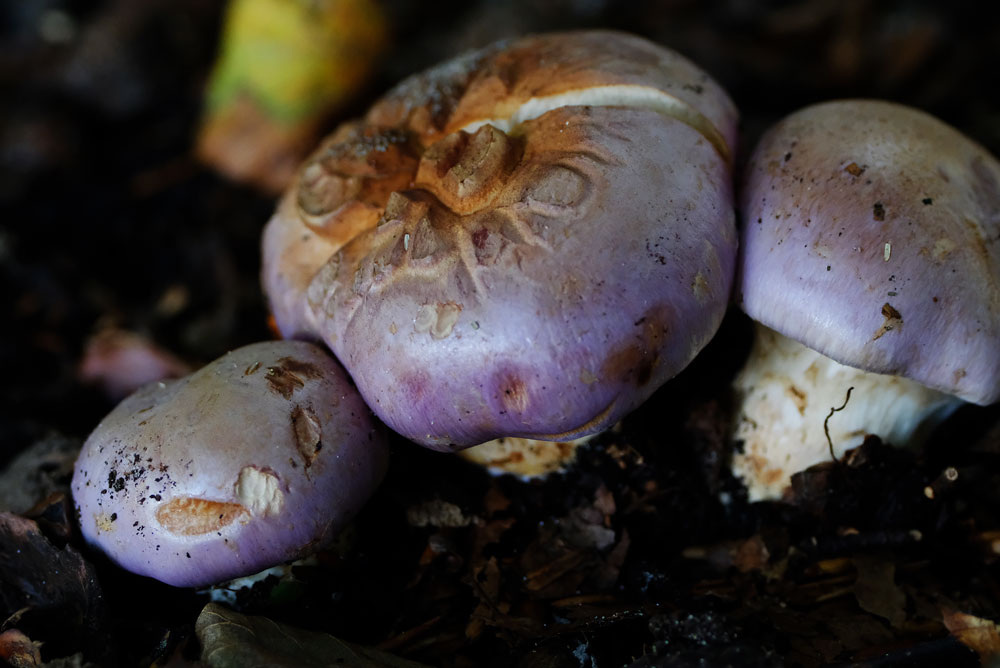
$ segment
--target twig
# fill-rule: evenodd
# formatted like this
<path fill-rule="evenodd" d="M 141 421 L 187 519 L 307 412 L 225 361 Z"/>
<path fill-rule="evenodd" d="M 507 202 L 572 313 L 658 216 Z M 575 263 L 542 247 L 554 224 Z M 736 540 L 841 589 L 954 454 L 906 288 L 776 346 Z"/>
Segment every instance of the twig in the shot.
<path fill-rule="evenodd" d="M 828 426 L 829 419 L 837 412 L 839 412 L 845 409 L 850 399 L 851 394 L 854 388 L 852 385 L 847 391 L 844 402 L 839 408 L 835 408 L 831 407 L 830 411 L 824 420 L 824 430 L 828 445 L 831 459 L 836 462 L 838 460 L 834 453 L 833 445 Z"/>
<path fill-rule="evenodd" d="M 439 615 L 431 618 L 384 641 L 378 645 L 378 649 L 385 651 L 393 651 L 404 645 L 408 644 L 428 630 L 440 621 L 443 618 Z"/>

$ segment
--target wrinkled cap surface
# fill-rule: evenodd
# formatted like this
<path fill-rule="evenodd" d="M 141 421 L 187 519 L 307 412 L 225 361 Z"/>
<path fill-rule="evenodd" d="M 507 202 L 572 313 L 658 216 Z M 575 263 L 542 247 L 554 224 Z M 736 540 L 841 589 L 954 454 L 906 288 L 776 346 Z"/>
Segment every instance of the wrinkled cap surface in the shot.
<path fill-rule="evenodd" d="M 387 445 L 364 403 L 338 364 L 324 350 L 307 343 L 286 341 L 255 344 L 232 352 L 183 379 L 147 385 L 123 401 L 104 419 L 85 443 L 75 467 L 72 489 L 84 537 L 125 569 L 178 586 L 198 586 L 246 575 L 322 548 L 361 507 L 382 479 L 387 461 Z"/>
<path fill-rule="evenodd" d="M 981 147 L 934 117 L 913 109 L 880 101 L 840 101 L 809 107 L 784 119 L 767 133 L 753 152 L 740 202 L 744 220 L 737 293 L 746 312 L 756 320 L 844 364 L 874 372 L 904 376 L 972 402 L 987 404 L 1000 399 L 1000 164 Z"/>
<path fill-rule="evenodd" d="M 322 337 L 345 365 L 371 407 L 392 428 L 417 442 L 443 449 L 473 445 L 502 435 L 564 440 L 611 425 L 684 367 L 715 332 L 724 312 L 734 269 L 736 243 L 729 162 L 735 137 L 736 113 L 727 95 L 701 70 L 674 52 L 625 34 L 602 31 L 535 36 L 469 54 L 405 81 L 376 104 L 363 120 L 340 127 L 315 153 L 269 223 L 264 240 L 264 281 L 279 328 L 285 335 Z"/>

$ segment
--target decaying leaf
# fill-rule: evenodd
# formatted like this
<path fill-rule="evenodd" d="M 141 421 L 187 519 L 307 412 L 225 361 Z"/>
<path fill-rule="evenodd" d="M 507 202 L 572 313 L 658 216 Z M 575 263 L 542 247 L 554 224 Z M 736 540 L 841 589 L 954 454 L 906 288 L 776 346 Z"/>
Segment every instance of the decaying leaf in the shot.
<path fill-rule="evenodd" d="M 951 609 L 945 609 L 943 613 L 943 623 L 952 636 L 977 653 L 984 664 L 1000 655 L 1000 626 L 994 621 Z"/>
<path fill-rule="evenodd" d="M 51 493 L 24 513 L 24 516 L 36 522 L 44 535 L 58 547 L 64 546 L 71 537 L 73 529 L 71 500 L 68 493 L 61 491 Z"/>
<path fill-rule="evenodd" d="M 685 549 L 682 553 L 685 558 L 707 561 L 720 571 L 734 566 L 740 573 L 749 573 L 755 571 L 764 571 L 768 566 L 771 556 L 770 551 L 761 534 L 755 534 L 745 539 L 732 541 L 724 541 L 717 544 L 706 546 L 691 546 Z M 776 572 L 774 576 L 780 576 L 780 572 Z"/>
<path fill-rule="evenodd" d="M 482 565 L 469 579 L 474 594 L 479 602 L 471 616 L 465 632 L 467 638 L 473 639 L 479 636 L 485 626 L 493 623 L 498 616 L 508 614 L 510 607 L 509 603 L 499 600 L 501 575 L 495 558 L 491 558 Z"/>
<path fill-rule="evenodd" d="M 629 550 L 631 542 L 627 529 L 622 531 L 621 539 L 607 554 L 603 564 L 594 577 L 594 581 L 597 586 L 602 589 L 610 589 L 617 581 Z"/>
<path fill-rule="evenodd" d="M 407 520 L 410 525 L 416 527 L 424 527 L 429 526 L 443 528 L 456 528 L 468 526 L 477 522 L 478 518 L 465 514 L 460 507 L 452 503 L 439 499 L 433 499 L 407 508 Z"/>
<path fill-rule="evenodd" d="M 303 668 L 334 666 L 341 668 L 420 668 L 422 664 L 406 660 L 384 652 L 342 641 L 328 634 L 302 630 L 275 622 L 265 617 L 241 615 L 215 603 L 208 603 L 196 620 L 195 631 L 202 646 L 201 661 L 214 668 L 235 668 L 266 665 L 274 667 Z"/>
<path fill-rule="evenodd" d="M 386 41 L 386 20 L 378 3 L 362 0 L 317 0 L 287 2 L 279 0 L 241 0 L 230 3 L 222 38 L 221 52 L 208 86 L 206 109 L 198 138 L 197 152 L 204 161 L 231 177 L 279 193 L 292 177 L 299 161 L 309 149 L 326 115 L 346 102 L 356 93 L 370 72 Z"/>
<path fill-rule="evenodd" d="M 67 646 L 87 646 L 98 652 L 103 645 L 105 610 L 103 595 L 93 569 L 72 546 L 57 547 L 46 538 L 35 521 L 8 513 L 0 513 L 0 618 L 5 618 L 16 611 L 21 611 L 21 628 L 35 640 L 45 642 L 48 648 Z"/>
<path fill-rule="evenodd" d="M 0 511 L 6 511 L 22 514 L 54 492 L 68 491 L 74 463 L 80 448 L 79 441 L 53 434 L 38 440 L 8 463 L 0 475 Z"/>
<path fill-rule="evenodd" d="M 895 562 L 869 557 L 857 557 L 853 561 L 858 573 L 854 586 L 854 594 L 861 608 L 866 611 L 887 619 L 895 628 L 900 628 L 906 619 L 906 596 L 895 582 Z"/>

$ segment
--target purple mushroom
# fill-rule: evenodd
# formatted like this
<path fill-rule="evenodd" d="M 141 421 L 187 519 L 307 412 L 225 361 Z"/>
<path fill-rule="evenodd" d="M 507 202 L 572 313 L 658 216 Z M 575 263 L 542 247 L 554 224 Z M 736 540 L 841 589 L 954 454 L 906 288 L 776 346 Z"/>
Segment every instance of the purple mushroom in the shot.
<path fill-rule="evenodd" d="M 176 586 L 201 586 L 252 573 L 315 551 L 331 540 L 372 494 L 386 470 L 387 452 L 384 436 L 340 367 L 327 353 L 309 343 L 288 341 L 253 344 L 232 352 L 183 379 L 149 384 L 123 401 L 102 422 L 85 443 L 74 472 L 72 488 L 83 536 L 122 567 Z"/>
<path fill-rule="evenodd" d="M 786 118 L 766 134 L 754 151 L 741 197 L 744 226 L 737 279 L 740 305 L 758 323 L 755 347 L 735 386 L 742 396 L 736 435 L 745 444 L 734 460 L 734 470 L 746 481 L 751 499 L 778 498 L 789 485 L 789 475 L 830 457 L 826 429 L 838 456 L 871 433 L 896 444 L 915 443 L 963 400 L 986 405 L 1000 400 L 1000 164 L 987 151 L 947 125 L 920 111 L 880 101 L 840 101 L 809 107 Z"/>
<path fill-rule="evenodd" d="M 736 110 L 723 90 L 703 71 L 678 54 L 636 37 L 604 30 L 534 36 L 486 47 L 406 80 L 377 102 L 364 118 L 340 127 L 307 162 L 265 231 L 263 280 L 279 328 L 285 336 L 324 339 L 349 371 L 369 405 L 392 429 L 426 446 L 447 451 L 510 435 L 562 442 L 611 426 L 687 365 L 718 329 L 729 298 L 737 245 L 731 189 L 730 157 L 735 142 Z"/>

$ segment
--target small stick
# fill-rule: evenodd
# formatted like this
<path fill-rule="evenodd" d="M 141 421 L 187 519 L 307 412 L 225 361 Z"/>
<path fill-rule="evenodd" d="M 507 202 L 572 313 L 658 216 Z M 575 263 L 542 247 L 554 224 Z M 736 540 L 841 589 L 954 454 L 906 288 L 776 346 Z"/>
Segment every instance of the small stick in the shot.
<path fill-rule="evenodd" d="M 830 418 L 837 412 L 839 412 L 846 408 L 851 396 L 854 387 L 852 386 L 847 390 L 844 402 L 839 408 L 835 408 L 831 407 L 830 411 L 824 420 L 824 430 L 828 444 L 830 455 L 833 461 L 838 461 L 835 455 L 831 437 L 829 431 L 828 423 Z"/>

